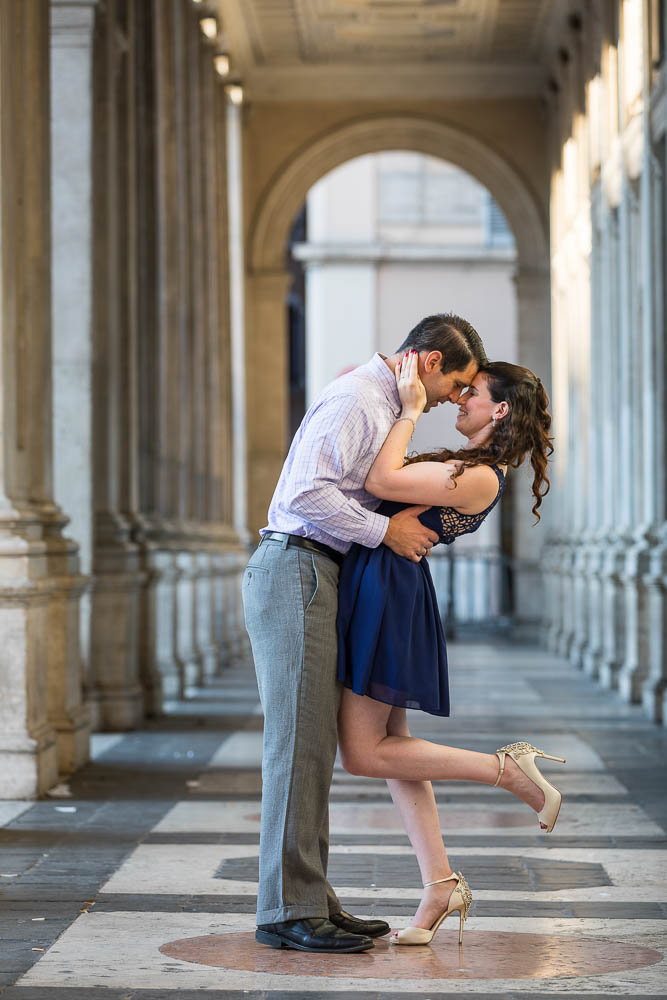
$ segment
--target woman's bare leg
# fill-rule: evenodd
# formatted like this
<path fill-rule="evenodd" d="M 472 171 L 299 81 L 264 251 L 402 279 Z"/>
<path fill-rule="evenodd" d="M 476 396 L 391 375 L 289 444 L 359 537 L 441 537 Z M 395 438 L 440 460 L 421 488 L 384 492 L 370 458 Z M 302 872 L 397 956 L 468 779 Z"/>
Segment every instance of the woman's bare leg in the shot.
<path fill-rule="evenodd" d="M 452 872 L 442 837 L 435 798 L 430 781 L 420 780 L 387 779 L 387 784 L 413 848 L 419 865 L 423 883 L 445 878 Z M 415 926 L 429 928 L 448 904 L 449 897 L 456 884 L 452 880 L 425 888 L 419 907 L 411 923 Z M 391 708 L 386 725 L 387 735 L 410 737 L 404 709 Z"/>
<path fill-rule="evenodd" d="M 389 734 L 387 726 L 391 707 L 367 697 L 357 695 L 344 688 L 338 720 L 340 753 L 343 765 L 349 773 L 389 779 L 401 779 L 410 781 L 449 780 L 473 781 L 493 785 L 498 777 L 499 764 L 497 756 L 437 744 L 409 736 Z M 538 811 L 544 806 L 544 795 L 508 756 L 501 786 Z"/>

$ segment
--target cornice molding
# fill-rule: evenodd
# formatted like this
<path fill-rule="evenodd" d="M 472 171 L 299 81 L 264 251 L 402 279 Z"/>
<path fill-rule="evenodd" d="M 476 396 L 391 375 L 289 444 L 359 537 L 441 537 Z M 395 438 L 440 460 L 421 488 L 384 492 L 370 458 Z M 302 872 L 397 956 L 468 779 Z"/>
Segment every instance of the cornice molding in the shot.
<path fill-rule="evenodd" d="M 370 244 L 336 243 L 317 244 L 305 242 L 294 244 L 291 251 L 294 258 L 310 265 L 337 263 L 361 264 L 387 262 L 403 264 L 416 263 L 444 262 L 454 265 L 458 264 L 501 265 L 505 267 L 514 263 L 517 257 L 515 249 L 510 246 L 506 247 L 447 245 L 368 243 Z"/>
<path fill-rule="evenodd" d="M 546 88 L 546 72 L 541 65 L 468 64 L 462 65 L 418 65 L 402 64 L 393 69 L 382 66 L 357 66 L 353 65 L 270 68 L 254 67 L 245 73 L 244 82 L 249 100 L 265 101 L 342 100 L 375 99 L 414 99 L 417 94 L 422 100 L 443 99 L 475 99 L 531 97 L 541 96 Z"/>

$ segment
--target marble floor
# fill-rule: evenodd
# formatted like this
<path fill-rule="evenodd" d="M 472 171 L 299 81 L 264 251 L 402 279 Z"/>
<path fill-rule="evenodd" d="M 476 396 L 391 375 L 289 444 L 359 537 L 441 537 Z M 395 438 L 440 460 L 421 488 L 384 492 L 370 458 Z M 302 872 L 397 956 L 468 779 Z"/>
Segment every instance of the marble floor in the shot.
<path fill-rule="evenodd" d="M 441 825 L 454 867 L 464 871 L 475 897 L 460 950 L 455 926 L 442 928 L 430 947 L 396 948 L 379 938 L 371 952 L 347 957 L 272 950 L 254 942 L 254 908 L 257 883 L 262 717 L 251 667 L 242 664 L 170 706 L 168 715 L 135 733 L 94 737 L 94 760 L 57 796 L 37 802 L 0 802 L 0 993 L 9 1000 L 149 1000 L 201 997 L 260 1000 L 410 998 L 428 1000 L 455 995 L 485 998 L 667 997 L 667 733 L 645 720 L 640 710 L 603 691 L 567 663 L 537 648 L 488 641 L 450 646 L 453 716 L 446 720 L 411 712 L 414 735 L 485 751 L 521 738 L 567 759 L 567 764 L 545 763 L 543 769 L 564 792 L 563 808 L 553 835 L 540 834 L 534 814 L 502 790 L 462 783 L 436 783 Z M 347 909 L 360 915 L 382 915 L 396 928 L 407 924 L 420 896 L 419 871 L 383 782 L 350 776 L 337 766 L 332 787 L 330 877 Z"/>

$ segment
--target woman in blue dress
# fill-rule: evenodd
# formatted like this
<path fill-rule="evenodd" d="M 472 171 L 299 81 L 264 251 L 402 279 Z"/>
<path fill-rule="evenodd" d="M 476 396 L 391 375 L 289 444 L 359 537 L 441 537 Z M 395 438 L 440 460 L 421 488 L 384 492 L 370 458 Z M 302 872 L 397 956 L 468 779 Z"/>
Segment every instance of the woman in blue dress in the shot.
<path fill-rule="evenodd" d="M 442 839 L 431 779 L 476 781 L 505 788 L 536 810 L 541 829 L 550 833 L 558 815 L 562 795 L 540 774 L 534 758 L 550 756 L 527 743 L 513 743 L 489 755 L 412 738 L 406 723 L 406 707 L 420 709 L 438 716 L 449 716 L 449 702 L 446 645 L 427 560 L 405 560 L 381 544 L 376 550 L 355 544 L 344 560 L 339 581 L 338 643 L 339 679 L 344 686 L 339 717 L 339 741 L 343 765 L 350 773 L 385 778 L 417 856 L 426 890 L 412 924 L 391 937 L 395 944 L 427 944 L 447 915 L 458 912 L 460 938 L 472 897 L 463 875 L 452 872 Z M 422 455 L 405 462 L 406 447 L 427 400 L 419 375 L 419 354 L 412 350 L 395 368 L 402 411 L 369 472 L 365 488 L 383 501 L 378 511 L 390 515 L 411 504 L 424 506 L 419 518 L 439 535 L 439 542 L 450 544 L 458 535 L 475 531 L 502 497 L 508 466 L 516 468 L 528 457 L 533 468 L 534 515 L 550 485 L 546 473 L 551 446 L 548 398 L 539 378 L 524 367 L 501 362 L 488 364 L 459 399 L 457 429 L 468 439 L 463 449 Z"/>

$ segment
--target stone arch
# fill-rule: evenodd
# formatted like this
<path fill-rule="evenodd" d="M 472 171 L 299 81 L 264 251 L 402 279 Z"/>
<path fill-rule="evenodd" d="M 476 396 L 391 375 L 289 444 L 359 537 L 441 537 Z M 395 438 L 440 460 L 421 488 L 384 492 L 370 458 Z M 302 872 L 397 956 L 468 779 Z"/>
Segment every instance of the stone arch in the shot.
<path fill-rule="evenodd" d="M 251 227 L 249 243 L 248 263 L 251 273 L 281 271 L 284 265 L 285 241 L 293 218 L 313 184 L 334 168 L 355 157 L 383 150 L 397 149 L 423 153 L 445 159 L 469 173 L 488 189 L 503 211 L 514 234 L 520 267 L 548 270 L 548 250 L 546 225 L 535 196 L 518 170 L 483 140 L 454 126 L 430 118 L 400 115 L 383 115 L 372 118 L 366 117 L 350 121 L 331 130 L 300 149 L 274 178 L 262 198 Z"/>

